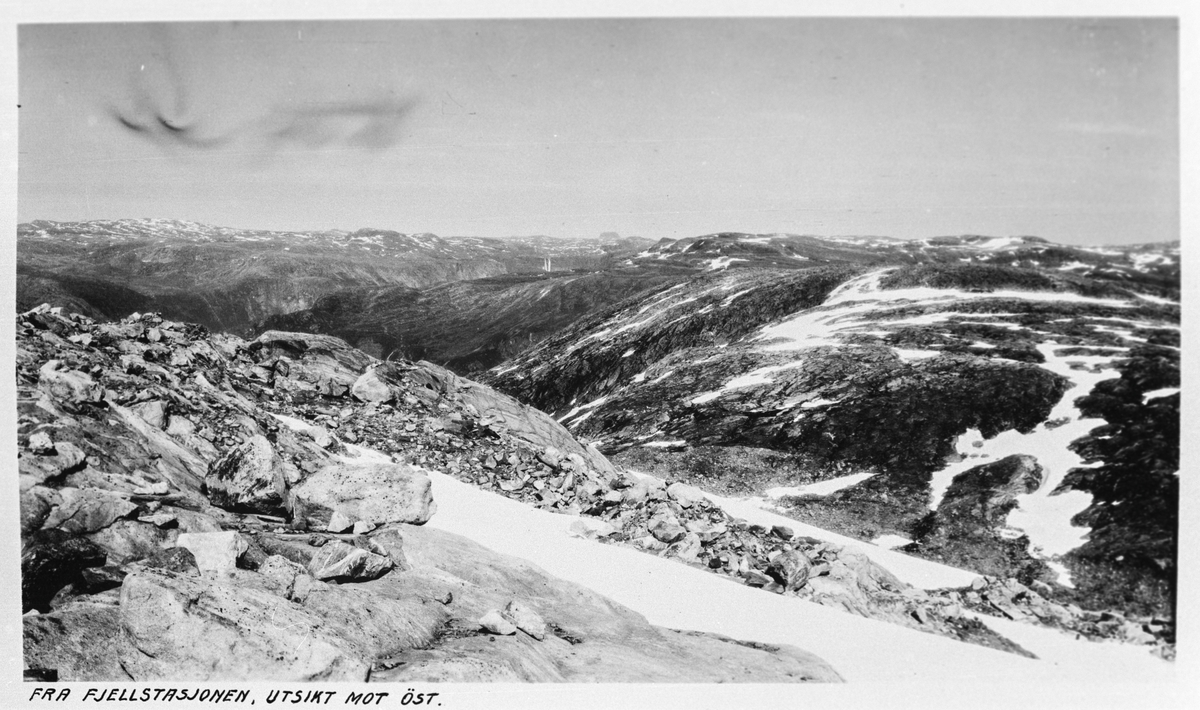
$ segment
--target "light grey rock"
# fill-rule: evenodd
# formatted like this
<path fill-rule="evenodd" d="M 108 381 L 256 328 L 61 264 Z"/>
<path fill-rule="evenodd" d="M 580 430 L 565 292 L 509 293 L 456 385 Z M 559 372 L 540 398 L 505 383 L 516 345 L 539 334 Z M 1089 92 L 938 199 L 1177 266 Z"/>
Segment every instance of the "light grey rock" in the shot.
<path fill-rule="evenodd" d="M 478 621 L 481 627 L 489 633 L 496 635 L 514 635 L 518 630 L 516 625 L 504 617 L 500 611 L 494 609 L 489 611 L 482 617 Z"/>
<path fill-rule="evenodd" d="M 510 622 L 518 629 L 539 641 L 544 640 L 547 628 L 546 621 L 525 602 L 513 599 L 501 613 L 502 617 Z"/>
<path fill-rule="evenodd" d="M 38 431 L 29 436 L 28 443 L 28 448 L 34 453 L 40 455 L 51 455 L 56 453 L 52 440 L 48 433 L 44 431 Z"/>
<path fill-rule="evenodd" d="M 673 543 L 681 539 L 687 534 L 687 530 L 681 526 L 675 516 L 669 513 L 659 513 L 652 518 L 648 525 L 649 532 L 659 541 L 666 544 Z"/>
<path fill-rule="evenodd" d="M 436 511 L 429 477 L 425 469 L 407 464 L 369 463 L 336 463 L 324 467 L 290 490 L 289 505 L 294 518 L 306 520 L 310 528 L 321 528 L 328 524 L 334 511 L 340 511 L 349 519 L 381 524 L 398 522 L 420 524 L 426 523 Z"/>
<path fill-rule="evenodd" d="M 59 488 L 60 503 L 50 512 L 43 525 L 44 528 L 60 528 L 69 532 L 80 535 L 95 532 L 107 527 L 117 520 L 129 517 L 136 512 L 137 506 L 124 498 L 104 490 L 92 488 L 82 489 L 71 487 Z"/>
<path fill-rule="evenodd" d="M 224 531 L 222 532 L 192 533 L 180 533 L 176 541 L 176 546 L 185 548 L 192 552 L 196 559 L 197 565 L 202 573 L 222 577 L 233 575 L 238 557 L 248 549 L 248 543 L 237 531 Z"/>
<path fill-rule="evenodd" d="M 326 530 L 333 533 L 341 533 L 352 527 L 355 523 L 340 510 L 334 510 L 330 516 L 329 521 L 326 526 Z"/>
<path fill-rule="evenodd" d="M 308 570 L 314 578 L 321 580 L 363 581 L 377 578 L 385 574 L 395 566 L 390 557 L 378 554 L 335 540 L 320 547 L 308 565 Z"/>
<path fill-rule="evenodd" d="M 351 393 L 354 398 L 363 402 L 387 403 L 395 398 L 395 393 L 391 386 L 373 369 L 369 369 L 356 380 L 351 388 Z"/>
<path fill-rule="evenodd" d="M 703 492 L 692 486 L 685 484 L 676 482 L 669 485 L 666 490 L 669 497 L 678 503 L 682 508 L 689 508 L 707 499 Z"/>
<path fill-rule="evenodd" d="M 167 407 L 166 403 L 160 400 L 152 400 L 132 405 L 130 409 L 152 426 L 161 429 L 165 427 L 167 420 Z"/>

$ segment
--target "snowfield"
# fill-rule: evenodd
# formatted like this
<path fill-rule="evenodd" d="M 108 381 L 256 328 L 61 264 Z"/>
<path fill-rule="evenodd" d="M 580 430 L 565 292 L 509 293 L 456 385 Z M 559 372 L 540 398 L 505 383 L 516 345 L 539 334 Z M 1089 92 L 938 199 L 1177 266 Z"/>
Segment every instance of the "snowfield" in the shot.
<path fill-rule="evenodd" d="M 568 529 L 577 517 L 541 511 L 435 472 L 431 474 L 438 512 L 427 525 L 465 536 L 501 553 L 519 556 L 562 578 L 579 583 L 643 614 L 651 623 L 665 627 L 721 633 L 741 640 L 793 644 L 826 659 L 850 683 L 913 683 L 919 689 L 942 683 L 1007 684 L 1114 681 L 1172 681 L 1175 676 L 1173 664 L 1152 656 L 1145 647 L 1078 640 L 1054 631 L 984 617 L 983 621 L 1040 657 L 1037 661 L 841 612 L 799 599 L 763 592 L 678 562 L 629 549 L 571 536 Z M 886 565 L 905 581 L 914 581 L 914 570 L 941 565 L 911 558 L 914 566 Z M 861 542 L 849 541 L 877 551 L 871 556 L 881 562 L 905 556 Z M 945 567 L 945 579 L 969 580 L 974 574 Z M 809 529 L 785 518 L 779 519 L 807 534 Z M 746 509 L 768 517 L 774 515 L 745 503 Z"/>

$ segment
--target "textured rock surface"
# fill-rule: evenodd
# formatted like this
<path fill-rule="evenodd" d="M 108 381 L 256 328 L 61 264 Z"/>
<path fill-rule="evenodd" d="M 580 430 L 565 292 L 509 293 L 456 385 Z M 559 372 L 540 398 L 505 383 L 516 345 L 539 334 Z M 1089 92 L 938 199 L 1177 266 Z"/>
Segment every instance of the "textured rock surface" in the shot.
<path fill-rule="evenodd" d="M 290 491 L 289 506 L 294 516 L 306 520 L 312 528 L 326 527 L 333 512 L 340 512 L 349 520 L 382 524 L 399 522 L 419 524 L 426 522 L 436 511 L 428 475 L 419 467 L 403 464 L 373 463 L 343 463 L 325 467 L 308 477 Z"/>
<path fill-rule="evenodd" d="M 233 575 L 239 557 L 248 549 L 248 543 L 236 530 L 226 532 L 188 533 L 180 534 L 176 540 L 176 546 L 189 550 L 194 556 L 198 568 L 202 573 L 222 577 Z"/>
<path fill-rule="evenodd" d="M 204 479 L 205 493 L 214 505 L 231 510 L 253 512 L 274 513 L 281 510 L 287 487 L 286 465 L 269 441 L 263 435 L 256 435 L 244 444 L 234 449 L 212 464 Z"/>

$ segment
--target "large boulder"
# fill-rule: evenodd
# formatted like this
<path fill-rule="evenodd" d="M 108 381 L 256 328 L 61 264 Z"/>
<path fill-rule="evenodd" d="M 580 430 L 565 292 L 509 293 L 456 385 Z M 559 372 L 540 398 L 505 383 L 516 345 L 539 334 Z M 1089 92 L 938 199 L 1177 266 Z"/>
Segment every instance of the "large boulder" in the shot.
<path fill-rule="evenodd" d="M 369 369 L 356 380 L 351 389 L 352 396 L 359 401 L 366 402 L 384 403 L 392 400 L 395 396 L 395 392 L 387 381 L 374 369 Z"/>
<path fill-rule="evenodd" d="M 270 441 L 261 435 L 255 435 L 242 445 L 233 449 L 211 465 L 204 479 L 205 493 L 213 505 L 232 510 L 251 512 L 275 513 L 281 510 L 286 494 L 290 466 L 276 452 Z"/>
<path fill-rule="evenodd" d="M 334 511 L 339 511 L 350 520 L 367 522 L 378 525 L 393 523 L 424 524 L 437 511 L 432 496 L 431 484 L 427 471 L 419 467 L 406 464 L 380 463 L 337 463 L 322 468 L 291 489 L 288 499 L 293 518 L 305 521 L 310 528 L 326 529 Z"/>

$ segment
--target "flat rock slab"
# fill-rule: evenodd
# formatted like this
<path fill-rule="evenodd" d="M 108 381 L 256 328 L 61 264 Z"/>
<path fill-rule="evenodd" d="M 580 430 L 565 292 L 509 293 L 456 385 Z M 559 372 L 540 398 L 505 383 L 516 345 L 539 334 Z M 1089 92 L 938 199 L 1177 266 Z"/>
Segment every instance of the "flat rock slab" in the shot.
<path fill-rule="evenodd" d="M 363 521 L 378 525 L 393 523 L 424 524 L 436 511 L 429 476 L 423 468 L 406 464 L 378 463 L 340 463 L 324 467 L 295 486 L 289 493 L 289 505 L 295 518 L 306 520 L 310 529 L 326 529 L 335 511 L 352 521 Z"/>
<path fill-rule="evenodd" d="M 374 658 L 393 655 L 405 649 L 429 644 L 447 619 L 441 604 L 426 604 L 417 599 L 388 599 L 365 590 L 313 582 L 303 600 L 287 594 L 277 578 L 239 569 L 231 580 L 171 574 L 160 570 L 143 570 L 127 577 L 120 594 L 120 620 L 133 650 L 120 658 L 123 666 L 136 681 L 159 679 L 209 681 L 270 680 L 274 682 L 329 681 L 365 682 Z M 296 579 L 308 579 L 298 571 Z"/>
<path fill-rule="evenodd" d="M 131 516 L 137 510 L 137 506 L 123 497 L 101 489 L 65 487 L 58 490 L 61 501 L 50 513 L 44 523 L 44 528 L 60 528 L 68 532 L 79 535 L 95 532 L 109 526 L 117 520 Z"/>

